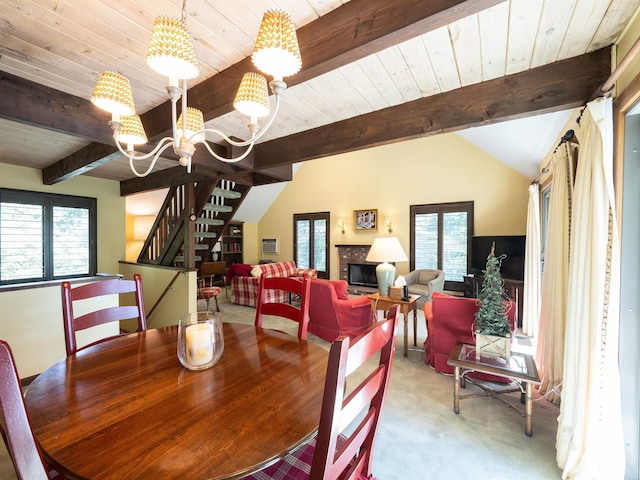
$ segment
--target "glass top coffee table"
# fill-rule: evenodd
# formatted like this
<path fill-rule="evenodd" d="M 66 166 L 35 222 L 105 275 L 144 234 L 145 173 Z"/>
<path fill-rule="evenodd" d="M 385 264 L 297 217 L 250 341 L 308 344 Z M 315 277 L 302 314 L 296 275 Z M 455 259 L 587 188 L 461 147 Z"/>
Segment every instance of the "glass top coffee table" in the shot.
<path fill-rule="evenodd" d="M 459 342 L 454 346 L 447 363 L 454 367 L 454 413 L 459 414 L 459 400 L 466 398 L 472 398 L 482 396 L 490 396 L 496 398 L 525 416 L 525 432 L 527 436 L 532 436 L 533 432 L 532 427 L 533 403 L 532 394 L 532 385 L 541 383 L 538 372 L 532 355 L 516 352 L 512 352 L 508 361 L 498 358 L 482 356 L 477 360 L 475 345 L 466 344 Z M 460 394 L 461 382 L 463 386 L 466 374 L 473 371 L 506 377 L 513 381 L 518 387 L 514 389 L 494 390 L 478 383 L 472 382 L 481 388 L 484 392 L 464 395 Z M 524 413 L 509 402 L 501 400 L 497 395 L 516 391 L 521 391 L 521 402 L 525 404 Z"/>

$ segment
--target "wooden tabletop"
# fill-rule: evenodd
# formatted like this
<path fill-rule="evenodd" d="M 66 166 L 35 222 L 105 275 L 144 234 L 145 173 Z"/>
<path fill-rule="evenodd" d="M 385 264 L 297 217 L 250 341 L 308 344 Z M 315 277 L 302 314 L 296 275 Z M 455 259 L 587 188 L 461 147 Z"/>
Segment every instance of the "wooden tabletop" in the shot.
<path fill-rule="evenodd" d="M 324 386 L 328 352 L 319 346 L 283 333 L 247 325 L 224 323 L 225 349 L 221 360 L 211 368 L 203 371 L 191 371 L 182 367 L 176 355 L 177 327 L 169 327 L 120 337 L 84 350 L 59 362 L 37 377 L 27 390 L 26 403 L 34 431 L 47 459 L 71 478 L 104 479 L 156 479 L 165 478 L 216 479 L 241 477 L 279 457 L 307 438 L 317 429 Z"/>

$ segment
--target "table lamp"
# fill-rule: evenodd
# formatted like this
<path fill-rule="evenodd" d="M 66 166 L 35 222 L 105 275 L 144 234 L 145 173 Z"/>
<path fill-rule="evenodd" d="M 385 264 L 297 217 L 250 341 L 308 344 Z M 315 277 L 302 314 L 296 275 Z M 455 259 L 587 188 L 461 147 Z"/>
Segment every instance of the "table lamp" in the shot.
<path fill-rule="evenodd" d="M 395 266 L 387 262 L 396 262 L 409 261 L 397 237 L 380 237 L 375 238 L 367 256 L 365 261 L 372 262 L 383 262 L 376 266 L 376 276 L 380 295 L 385 297 L 389 296 L 389 289 L 392 285 L 394 281 L 396 272 Z"/>

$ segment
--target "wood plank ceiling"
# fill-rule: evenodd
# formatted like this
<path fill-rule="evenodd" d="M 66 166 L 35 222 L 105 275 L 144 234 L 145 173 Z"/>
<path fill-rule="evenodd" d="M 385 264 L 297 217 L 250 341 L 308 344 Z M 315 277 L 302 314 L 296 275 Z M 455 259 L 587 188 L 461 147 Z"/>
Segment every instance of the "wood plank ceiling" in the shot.
<path fill-rule="evenodd" d="M 252 69 L 249 58 L 263 11 L 276 7 L 289 12 L 297 25 L 304 70 L 289 79 L 278 119 L 256 147 L 254 159 L 231 165 L 213 160 L 200 148 L 194 159 L 194 173 L 189 177 L 173 158 L 161 160 L 155 169 L 172 169 L 143 179 L 134 179 L 126 160 L 116 155 L 110 141 L 109 117 L 87 102 L 102 70 L 118 70 L 130 79 L 136 104 L 150 139 L 162 136 L 170 125 L 164 79 L 150 70 L 144 60 L 154 17 L 161 15 L 180 17 L 181 0 L 140 0 L 121 2 L 90 0 L 5 0 L 0 7 L 0 161 L 43 169 L 43 182 L 49 184 L 82 174 L 121 181 L 121 193 L 126 194 L 218 175 L 252 184 L 290 179 L 291 163 L 386 143 L 578 106 L 589 100 L 610 72 L 610 48 L 640 4 L 640 0 L 241 0 L 189 0 L 187 26 L 192 36 L 201 76 L 190 83 L 189 104 L 204 110 L 207 126 L 241 138 L 247 137 L 246 119 L 232 111 L 231 103 L 242 74 Z"/>

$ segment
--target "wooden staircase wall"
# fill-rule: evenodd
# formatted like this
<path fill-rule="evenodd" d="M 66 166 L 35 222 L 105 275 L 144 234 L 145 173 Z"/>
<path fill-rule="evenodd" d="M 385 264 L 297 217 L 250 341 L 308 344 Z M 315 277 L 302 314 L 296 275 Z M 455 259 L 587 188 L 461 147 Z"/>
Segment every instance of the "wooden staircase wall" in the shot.
<path fill-rule="evenodd" d="M 187 184 L 170 188 L 138 257 L 138 262 L 143 263 L 192 269 L 197 268 L 211 257 L 211 250 L 218 241 L 249 191 L 250 187 L 222 179 Z"/>

